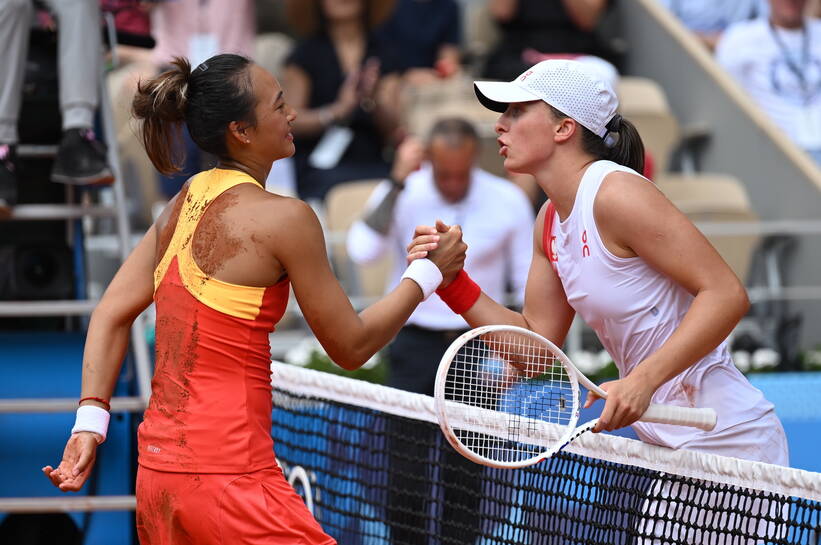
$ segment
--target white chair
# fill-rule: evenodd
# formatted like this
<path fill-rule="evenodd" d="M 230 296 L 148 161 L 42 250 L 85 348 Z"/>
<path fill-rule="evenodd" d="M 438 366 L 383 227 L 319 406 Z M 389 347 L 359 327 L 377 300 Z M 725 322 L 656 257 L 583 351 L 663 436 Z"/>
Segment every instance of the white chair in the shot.
<path fill-rule="evenodd" d="M 620 78 L 617 92 L 619 96 L 621 114 L 633 123 L 639 131 L 646 149 L 651 153 L 654 161 L 656 173 L 662 174 L 667 171 L 671 153 L 680 140 L 680 132 L 679 125 L 669 106 L 664 91 L 659 84 L 648 78 L 624 76 Z"/>
<path fill-rule="evenodd" d="M 365 265 L 356 264 L 349 257 L 346 248 L 346 240 L 347 232 L 351 225 L 361 217 L 366 203 L 372 192 L 382 180 L 363 180 L 343 183 L 331 189 L 326 197 L 325 204 L 325 218 L 331 261 L 337 276 L 356 307 L 360 308 L 383 295 L 393 265 L 391 255 L 385 255 L 376 262 Z"/>
<path fill-rule="evenodd" d="M 739 180 L 731 176 L 715 174 L 681 175 L 668 174 L 658 178 L 658 186 L 677 207 L 694 222 L 751 222 L 751 225 L 759 219 L 752 208 L 744 186 Z M 707 237 L 743 282 L 747 280 L 753 255 L 760 241 L 760 237 L 754 234 L 728 235 L 712 235 L 708 233 Z"/>
<path fill-rule="evenodd" d="M 255 41 L 255 46 L 254 61 L 259 65 L 272 73 L 275 77 L 280 78 L 285 58 L 290 52 L 293 47 L 294 41 L 292 38 L 282 33 L 272 32 L 258 35 Z"/>

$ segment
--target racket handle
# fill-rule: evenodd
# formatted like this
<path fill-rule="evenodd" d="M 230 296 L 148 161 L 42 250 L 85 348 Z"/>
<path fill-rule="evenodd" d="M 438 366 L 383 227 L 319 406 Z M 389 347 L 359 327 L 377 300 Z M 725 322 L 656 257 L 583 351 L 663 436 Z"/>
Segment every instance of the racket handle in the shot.
<path fill-rule="evenodd" d="M 651 404 L 639 420 L 647 422 L 678 425 L 698 428 L 707 431 L 713 430 L 716 424 L 717 418 L 715 410 L 711 408 L 689 408 L 669 405 Z"/>

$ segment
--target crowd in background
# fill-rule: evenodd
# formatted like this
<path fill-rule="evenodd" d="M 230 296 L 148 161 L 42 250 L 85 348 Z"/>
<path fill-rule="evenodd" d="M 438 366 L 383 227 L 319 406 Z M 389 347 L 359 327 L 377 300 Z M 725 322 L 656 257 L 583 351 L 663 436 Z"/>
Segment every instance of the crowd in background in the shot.
<path fill-rule="evenodd" d="M 138 202 L 135 222 L 143 228 L 190 176 L 214 163 L 184 134 L 185 161 L 179 175 L 161 176 L 150 166 L 130 124 L 128 108 L 138 80 L 163 72 L 176 56 L 188 57 L 194 67 L 214 54 L 231 51 L 253 59 L 280 79 L 287 101 L 299 112 L 293 126 L 297 154 L 274 164 L 267 183 L 269 190 L 306 199 L 320 211 L 333 189 L 358 180 L 385 180 L 352 230 L 363 243 L 348 242 L 348 252 L 354 260 L 369 261 L 362 248 L 394 247 L 411 233 L 399 232 L 418 219 L 410 211 L 418 208 L 437 209 L 457 223 L 470 223 L 475 216 L 503 218 L 505 211 L 492 212 L 476 187 L 500 196 L 491 204 L 515 207 L 511 221 L 531 218 L 545 200 L 532 179 L 505 171 L 495 143 L 494 115 L 477 105 L 471 83 L 476 78 L 511 80 L 541 59 L 574 57 L 589 63 L 617 89 L 625 40 L 603 30 L 613 6 L 612 0 L 162 0 L 73 0 L 69 2 L 10 0 L 0 5 L 0 38 L 13 37 L 18 47 L 5 49 L 1 57 L 16 71 L 0 83 L 0 216 L 12 209 L 16 198 L 16 127 L 25 50 L 20 22 L 31 19 L 34 26 L 59 29 L 61 93 L 79 89 L 75 94 L 61 94 L 65 137 L 52 178 L 67 184 L 110 183 L 111 174 L 92 126 L 93 111 L 99 101 L 89 71 L 78 69 L 78 52 L 69 47 L 104 14 L 114 20 L 119 36 L 115 56 L 109 47 L 109 87 L 113 92 L 118 130 L 115 140 L 124 159 L 142 166 L 126 169 L 129 197 Z M 692 32 L 790 138 L 821 162 L 821 29 L 819 0 L 658 0 Z M 489 246 L 491 256 L 523 270 L 491 265 L 498 290 L 517 294 L 526 263 L 517 253 L 527 253 L 511 234 L 506 249 L 518 255 L 511 256 L 479 239 L 472 247 Z M 440 324 L 423 311 L 410 325 L 435 330 L 458 331 L 463 324 Z M 646 157 L 644 175 L 653 178 L 653 156 Z M 85 47 L 99 47 L 100 41 L 86 40 Z M 435 138 L 445 122 L 445 137 Z"/>
<path fill-rule="evenodd" d="M 60 3 L 14 0 L 0 7 L 0 34 L 16 47 L 6 49 L 3 57 L 13 69 L 0 87 L 0 211 L 8 212 L 16 200 L 15 159 L 22 67 L 26 52 L 21 23 L 29 19 L 62 29 L 59 62 L 66 152 L 56 160 L 54 181 L 82 184 L 109 183 L 111 178 L 92 131 L 92 113 L 98 102 L 91 75 L 79 56 L 100 41 L 87 39 L 98 9 L 113 16 L 120 36 L 117 58 L 121 71 L 130 73 L 113 91 L 125 105 L 138 79 L 164 71 L 175 56 L 189 57 L 193 66 L 217 52 L 234 52 L 253 58 L 280 78 L 288 101 L 300 112 L 294 126 L 297 154 L 273 168 L 269 186 L 320 204 L 334 186 L 354 180 L 388 177 L 396 147 L 409 135 L 423 138 L 436 119 L 416 122 L 432 108 L 418 97 L 433 94 L 437 103 L 471 101 L 470 82 L 475 77 L 510 80 L 543 58 L 574 57 L 591 61 L 615 86 L 623 50 L 599 28 L 613 4 L 608 0 L 288 0 L 273 2 L 246 0 L 74 0 Z M 818 0 L 658 0 L 701 40 L 783 130 L 814 157 L 821 160 L 821 44 L 815 18 L 821 10 Z M 212 161 L 185 138 L 186 161 L 180 175 L 140 181 L 147 201 L 163 201 L 173 196 L 189 176 Z M 530 182 L 503 171 L 500 158 L 494 162 L 483 155 L 480 163 L 524 188 L 537 208 L 541 204 Z M 86 164 L 67 164 L 88 148 Z M 486 123 L 479 136 L 492 138 L 492 123 Z"/>
<path fill-rule="evenodd" d="M 145 20 L 143 30 L 157 42 L 153 49 L 120 48 L 140 76 L 163 70 L 174 56 L 188 56 L 194 65 L 217 51 L 237 52 L 255 59 L 281 79 L 288 101 L 300 112 L 294 127 L 297 152 L 293 159 L 277 163 L 269 179 L 271 188 L 320 204 L 332 188 L 348 181 L 385 178 L 389 174 L 396 147 L 409 135 L 423 138 L 436 119 L 420 96 L 431 95 L 439 104 L 449 102 L 455 105 L 449 112 L 459 111 L 459 103 L 471 100 L 470 79 L 477 77 L 510 80 L 541 59 L 570 56 L 594 62 L 615 87 L 622 54 L 617 41 L 599 28 L 613 4 L 607 0 L 574 1 L 566 0 L 325 0 L 270 2 L 213 0 L 177 0 L 139 5 Z M 792 9 L 813 18 L 819 11 L 819 2 L 808 0 L 746 0 L 740 1 L 658 0 L 716 54 L 718 59 L 786 133 L 818 159 L 821 155 L 821 136 L 814 135 L 812 121 L 820 121 L 815 105 L 821 98 L 814 90 L 821 78 L 821 40 L 803 39 L 801 28 L 770 30 L 771 3 L 776 15 Z M 188 141 L 188 162 L 179 176 L 161 178 L 156 200 L 171 198 L 190 174 L 210 162 Z M 504 171 L 500 162 L 484 154 L 479 164 L 523 187 L 536 209 L 542 202 L 531 181 Z M 492 121 L 477 119 L 482 136 L 492 140 Z M 646 175 L 652 176 L 653 157 L 648 157 Z M 756 37 L 749 31 L 762 25 Z"/>
<path fill-rule="evenodd" d="M 174 56 L 188 56 L 194 65 L 217 51 L 237 52 L 254 58 L 280 78 L 288 101 L 300 112 L 294 126 L 297 155 L 273 168 L 269 186 L 320 204 L 332 188 L 347 181 L 388 177 L 397 146 L 409 135 L 423 138 L 436 119 L 417 124 L 414 118 L 425 106 L 418 98 L 434 90 L 439 104 L 473 101 L 470 81 L 477 76 L 510 80 L 528 66 L 551 56 L 584 56 L 595 60 L 611 79 L 616 73 L 617 54 L 594 32 L 608 8 L 608 0 L 581 3 L 568 0 L 469 0 L 326 0 L 269 2 L 214 0 L 179 0 L 149 4 L 141 9 L 145 15 L 145 28 L 157 43 L 152 50 L 120 46 L 121 58 L 131 65 L 123 69 L 132 72 L 122 90 L 139 78 L 163 70 Z M 179 176 L 161 178 L 158 197 L 171 198 L 190 174 L 208 163 L 189 143 L 186 166 Z M 491 163 L 493 172 L 508 177 L 501 167 L 501 158 L 489 159 L 483 154 L 483 167 Z M 489 37 L 477 47 L 473 36 L 481 35 L 486 24 Z M 492 122 L 480 128 L 483 137 L 492 138 Z M 535 196 L 529 181 L 514 180 Z M 266 41 L 273 31 L 279 39 Z"/>

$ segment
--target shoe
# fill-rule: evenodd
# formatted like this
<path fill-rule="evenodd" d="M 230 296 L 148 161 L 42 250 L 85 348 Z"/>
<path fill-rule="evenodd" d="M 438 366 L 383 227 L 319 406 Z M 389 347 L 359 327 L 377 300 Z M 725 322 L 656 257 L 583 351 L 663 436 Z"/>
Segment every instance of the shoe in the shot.
<path fill-rule="evenodd" d="M 51 178 L 54 182 L 73 185 L 103 185 L 113 183 L 113 176 L 106 160 L 106 148 L 102 143 L 96 140 L 93 131 L 89 129 L 70 129 L 65 131 L 54 162 Z"/>
<path fill-rule="evenodd" d="M 0 144 L 0 219 L 6 219 L 11 216 L 12 208 L 17 204 L 17 190 L 16 161 L 15 146 L 6 144 Z"/>

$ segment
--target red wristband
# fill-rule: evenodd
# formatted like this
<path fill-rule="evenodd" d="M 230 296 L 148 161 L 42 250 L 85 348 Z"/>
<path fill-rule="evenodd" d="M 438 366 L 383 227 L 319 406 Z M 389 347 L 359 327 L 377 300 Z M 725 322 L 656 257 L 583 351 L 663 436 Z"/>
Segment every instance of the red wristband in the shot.
<path fill-rule="evenodd" d="M 470 309 L 476 302 L 481 294 L 482 290 L 469 276 L 466 272 L 462 269 L 451 283 L 447 287 L 438 289 L 436 292 L 439 296 L 455 313 L 462 314 Z"/>
<path fill-rule="evenodd" d="M 89 397 L 85 397 L 80 399 L 78 403 L 78 404 L 82 404 L 83 401 L 90 400 L 98 402 L 104 405 L 106 410 L 110 412 L 110 403 L 106 400 L 102 398 L 90 396 Z"/>

